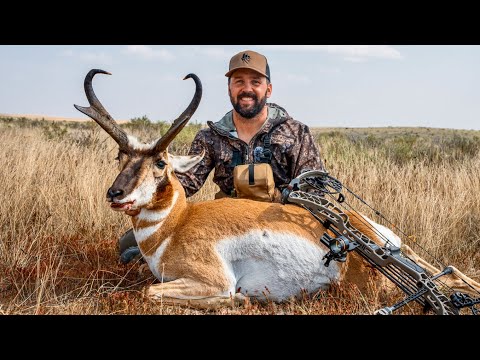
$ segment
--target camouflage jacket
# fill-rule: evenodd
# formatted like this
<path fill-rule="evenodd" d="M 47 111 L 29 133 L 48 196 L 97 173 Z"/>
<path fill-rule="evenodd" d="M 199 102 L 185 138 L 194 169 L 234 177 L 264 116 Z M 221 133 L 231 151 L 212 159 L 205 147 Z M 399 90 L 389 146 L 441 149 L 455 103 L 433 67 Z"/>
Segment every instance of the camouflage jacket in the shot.
<path fill-rule="evenodd" d="M 202 161 L 184 174 L 176 173 L 186 192 L 187 197 L 192 196 L 202 187 L 212 169 L 215 169 L 213 180 L 225 194 L 231 194 L 233 189 L 233 168 L 240 163 L 254 163 L 254 149 L 258 147 L 264 147 L 264 135 L 271 132 L 271 144 L 270 149 L 272 153 L 271 164 L 274 176 L 275 186 L 281 191 L 291 180 L 299 175 L 304 169 L 311 169 L 324 170 L 318 147 L 307 125 L 293 119 L 288 114 L 282 107 L 272 103 L 268 103 L 268 119 L 259 131 L 248 144 L 236 136 L 236 130 L 233 122 L 232 111 L 228 112 L 221 120 L 215 123 L 208 121 L 208 128 L 200 130 L 192 142 L 189 154 L 199 154 L 205 148 L 205 155 Z"/>

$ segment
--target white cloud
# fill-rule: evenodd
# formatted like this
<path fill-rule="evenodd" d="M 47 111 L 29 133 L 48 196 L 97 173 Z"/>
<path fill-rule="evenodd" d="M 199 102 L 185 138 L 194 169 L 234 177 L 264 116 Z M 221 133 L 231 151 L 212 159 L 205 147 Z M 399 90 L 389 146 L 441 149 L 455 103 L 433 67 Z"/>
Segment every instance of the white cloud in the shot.
<path fill-rule="evenodd" d="M 331 54 L 343 56 L 345 60 L 352 61 L 352 59 L 356 59 L 374 57 L 388 59 L 402 59 L 403 57 L 398 50 L 391 46 L 385 45 L 266 45 L 257 47 L 270 50 L 294 51 L 301 52 L 309 51 L 312 52 L 326 52 Z"/>
<path fill-rule="evenodd" d="M 307 84 L 312 82 L 310 78 L 308 76 L 295 74 L 291 73 L 288 73 L 284 74 L 279 74 L 279 76 L 278 77 L 283 79 L 284 78 L 289 82 L 304 84 Z"/>
<path fill-rule="evenodd" d="M 197 54 L 203 55 L 209 58 L 216 60 L 229 60 L 232 55 L 231 51 L 226 52 L 225 48 L 221 47 L 204 46 L 196 45 L 198 46 L 193 46 L 188 49 L 188 51 L 192 51 L 196 53 Z"/>
<path fill-rule="evenodd" d="M 73 57 L 74 53 L 72 49 L 67 49 L 63 51 L 59 54 L 62 56 L 69 57 Z"/>
<path fill-rule="evenodd" d="M 326 74 L 337 74 L 342 72 L 342 70 L 338 67 L 317 67 L 315 71 L 319 73 Z"/>
<path fill-rule="evenodd" d="M 164 74 L 157 77 L 159 82 L 174 82 L 172 83 L 178 82 L 184 78 L 181 76 L 168 73 L 166 74 Z"/>
<path fill-rule="evenodd" d="M 365 62 L 366 60 L 366 58 L 358 57 L 344 57 L 343 59 L 346 61 L 359 63 L 361 62 Z"/>
<path fill-rule="evenodd" d="M 97 53 L 89 52 L 86 52 L 79 54 L 79 58 L 83 61 L 90 63 L 94 63 L 107 65 L 111 65 L 112 61 L 112 60 L 111 56 L 103 52 Z"/>
<path fill-rule="evenodd" d="M 169 51 L 165 49 L 154 49 L 151 47 L 144 45 L 128 45 L 124 52 L 128 54 L 134 55 L 149 60 L 153 60 L 157 59 L 165 61 L 170 61 L 175 59 L 175 56 Z"/>
<path fill-rule="evenodd" d="M 104 52 L 76 52 L 71 49 L 66 49 L 60 53 L 60 56 L 76 58 L 84 62 L 97 64 L 100 65 L 112 65 L 112 57 Z"/>
<path fill-rule="evenodd" d="M 209 57 L 222 60 L 226 59 L 230 59 L 231 55 L 232 56 L 231 52 L 227 52 L 224 48 L 220 48 L 209 47 L 205 48 L 201 48 L 200 51 L 203 54 Z"/>

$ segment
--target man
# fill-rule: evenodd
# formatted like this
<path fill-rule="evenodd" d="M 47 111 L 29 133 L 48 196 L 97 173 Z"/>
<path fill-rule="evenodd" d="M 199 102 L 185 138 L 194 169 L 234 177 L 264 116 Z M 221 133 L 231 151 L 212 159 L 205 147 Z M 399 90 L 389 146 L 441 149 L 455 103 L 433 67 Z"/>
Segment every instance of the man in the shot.
<path fill-rule="evenodd" d="M 233 170 L 237 165 L 258 162 L 269 162 L 272 168 L 275 187 L 274 201 L 280 202 L 282 189 L 303 171 L 309 169 L 324 170 L 317 145 L 307 126 L 289 116 L 285 109 L 273 103 L 266 103 L 272 92 L 271 76 L 267 57 L 252 50 L 245 50 L 233 56 L 230 61 L 228 71 L 225 75 L 228 79 L 228 92 L 233 108 L 218 122 L 207 122 L 208 128 L 200 130 L 191 144 L 190 154 L 197 154 L 205 150 L 205 155 L 202 161 L 185 174 L 176 173 L 185 190 L 187 197 L 192 196 L 202 187 L 211 171 L 215 169 L 213 181 L 221 188 L 214 198 L 234 196 Z M 119 241 L 120 252 L 124 262 L 138 254 L 133 233 L 130 229 Z M 131 253 L 126 250 L 132 246 Z"/>

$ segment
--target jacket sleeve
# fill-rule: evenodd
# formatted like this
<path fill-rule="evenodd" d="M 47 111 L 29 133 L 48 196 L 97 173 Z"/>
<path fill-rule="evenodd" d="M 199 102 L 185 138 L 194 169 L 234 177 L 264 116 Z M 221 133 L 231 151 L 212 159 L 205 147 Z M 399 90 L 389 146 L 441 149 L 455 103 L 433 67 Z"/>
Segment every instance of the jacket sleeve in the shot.
<path fill-rule="evenodd" d="M 292 179 L 297 177 L 305 170 L 321 170 L 325 171 L 324 165 L 321 159 L 320 151 L 318 145 L 310 132 L 309 127 L 305 124 L 298 133 L 297 143 L 292 148 Z"/>
<path fill-rule="evenodd" d="M 185 173 L 181 173 L 175 172 L 175 174 L 184 188 L 187 197 L 194 195 L 203 185 L 214 166 L 213 157 L 213 150 L 206 140 L 206 136 L 205 131 L 199 131 L 192 142 L 188 155 L 196 155 L 201 154 L 204 149 L 205 151 L 205 156 L 200 162 Z"/>

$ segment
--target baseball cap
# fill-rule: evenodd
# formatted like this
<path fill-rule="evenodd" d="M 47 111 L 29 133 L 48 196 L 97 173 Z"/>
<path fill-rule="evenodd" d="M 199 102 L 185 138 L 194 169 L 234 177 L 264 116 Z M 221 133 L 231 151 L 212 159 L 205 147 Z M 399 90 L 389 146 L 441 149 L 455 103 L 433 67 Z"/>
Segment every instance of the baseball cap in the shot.
<path fill-rule="evenodd" d="M 235 70 L 243 68 L 251 69 L 265 76 L 270 80 L 270 71 L 268 63 L 267 58 L 263 55 L 251 50 L 244 50 L 233 56 L 230 61 L 229 66 L 229 71 L 224 75 L 229 78 Z"/>

